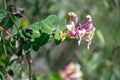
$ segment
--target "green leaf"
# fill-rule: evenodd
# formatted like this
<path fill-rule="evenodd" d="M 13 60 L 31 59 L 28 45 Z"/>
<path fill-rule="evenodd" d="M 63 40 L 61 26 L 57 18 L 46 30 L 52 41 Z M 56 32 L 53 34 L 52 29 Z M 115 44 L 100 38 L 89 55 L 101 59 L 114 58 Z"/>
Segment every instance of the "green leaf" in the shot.
<path fill-rule="evenodd" d="M 42 33 L 40 37 L 35 39 L 34 44 L 33 42 L 33 47 L 32 47 L 36 52 L 39 48 L 40 47 L 47 43 L 49 39 L 50 36 L 48 34 L 44 33 Z"/>
<path fill-rule="evenodd" d="M 39 30 L 40 26 L 40 23 L 39 22 L 35 22 L 35 23 L 29 26 L 33 31 L 33 34 L 27 33 L 26 33 L 24 29 L 22 32 L 25 37 L 34 39 L 40 37 L 40 28 Z M 28 28 L 28 27 L 27 26 L 27 28 Z"/>
<path fill-rule="evenodd" d="M 5 62 L 0 61 L 0 67 L 1 67 L 5 68 L 6 67 L 4 63 Z"/>
<path fill-rule="evenodd" d="M 56 24 L 56 23 L 58 20 L 56 16 L 54 15 L 50 15 L 50 17 L 49 15 L 47 19 L 49 19 L 52 24 Z"/>
<path fill-rule="evenodd" d="M 31 50 L 31 42 L 28 40 L 24 42 L 23 47 L 23 48 L 25 52 L 25 54 L 29 54 Z"/>
<path fill-rule="evenodd" d="M 16 17 L 14 17 L 14 19 L 18 27 L 20 27 L 20 23 L 21 23 L 20 19 Z M 14 35 L 18 33 L 17 29 L 16 28 L 14 24 L 12 30 L 12 35 Z"/>
<path fill-rule="evenodd" d="M 55 39 L 55 42 L 57 45 L 61 43 L 61 39 L 59 33 L 60 32 L 56 32 L 54 39 Z"/>
<path fill-rule="evenodd" d="M 103 35 L 101 31 L 99 30 L 96 31 L 97 35 L 97 36 L 100 42 L 102 48 L 103 47 L 105 46 L 105 40 Z"/>
<path fill-rule="evenodd" d="M 21 37 L 23 37 L 23 38 L 25 37 L 25 38 L 28 38 L 31 39 L 31 35 L 30 34 L 25 32 L 25 30 L 20 31 L 22 32 L 20 35 Z M 22 36 L 22 35 L 24 35 Z M 23 36 L 25 36 L 23 37 Z"/>
<path fill-rule="evenodd" d="M 39 22 L 39 28 L 42 32 L 43 26 L 43 21 Z"/>
<path fill-rule="evenodd" d="M 0 71 L 0 80 L 6 80 L 4 78 L 4 74 Z"/>
<path fill-rule="evenodd" d="M 8 54 L 15 54 L 15 49 L 14 49 L 10 46 L 6 46 L 7 48 Z"/>
<path fill-rule="evenodd" d="M 39 30 L 41 26 L 41 22 L 36 22 L 32 24 L 33 27 L 34 25 L 36 29 Z"/>
<path fill-rule="evenodd" d="M 6 13 L 2 11 L 2 13 L 0 10 L 0 23 L 1 21 L 6 15 Z"/>
<path fill-rule="evenodd" d="M 57 23 L 57 17 L 53 15 L 50 16 L 46 18 L 46 19 L 42 21 L 42 27 L 43 31 L 49 34 L 52 34 L 52 32 L 56 23 Z"/>
<path fill-rule="evenodd" d="M 25 31 L 20 30 L 19 33 L 20 34 L 17 34 L 19 38 L 24 39 L 25 39 L 25 37 L 23 33 Z"/>
<path fill-rule="evenodd" d="M 39 30 L 40 26 L 39 28 L 40 24 L 39 22 L 35 22 L 35 23 L 31 25 L 32 31 L 33 29 L 33 34 L 31 36 L 32 38 L 36 38 L 40 37 L 40 28 Z"/>
<path fill-rule="evenodd" d="M 64 31 L 66 28 L 66 26 L 67 22 L 65 18 L 64 20 L 62 20 L 59 24 L 58 28 L 60 31 Z"/>
<path fill-rule="evenodd" d="M 51 24 L 49 20 L 44 20 L 43 24 L 42 22 L 43 31 L 44 31 L 49 34 L 52 34 L 52 29 L 53 25 Z"/>
<path fill-rule="evenodd" d="M 12 27 L 13 25 L 13 21 L 9 18 L 11 17 L 7 16 L 3 19 L 2 20 L 0 23 L 0 26 L 4 27 L 4 30 L 6 30 Z"/>

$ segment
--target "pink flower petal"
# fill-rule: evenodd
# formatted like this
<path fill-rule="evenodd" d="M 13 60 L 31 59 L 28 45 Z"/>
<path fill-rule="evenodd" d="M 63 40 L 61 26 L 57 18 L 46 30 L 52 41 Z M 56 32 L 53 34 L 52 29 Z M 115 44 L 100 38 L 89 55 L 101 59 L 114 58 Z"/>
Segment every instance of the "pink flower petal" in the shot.
<path fill-rule="evenodd" d="M 6 80 L 12 80 L 14 79 L 10 76 L 8 76 Z"/>
<path fill-rule="evenodd" d="M 66 28 L 70 31 L 75 29 L 75 26 L 73 20 L 71 23 L 66 25 Z"/>
<path fill-rule="evenodd" d="M 73 62 L 72 62 L 66 66 L 65 70 L 67 74 L 69 74 L 75 71 L 75 66 Z"/>
<path fill-rule="evenodd" d="M 74 19 L 74 25 L 77 25 L 78 19 L 76 16 Z"/>
<path fill-rule="evenodd" d="M 79 24 L 77 29 L 80 30 L 84 29 L 83 28 L 82 24 Z"/>
<path fill-rule="evenodd" d="M 92 31 L 93 27 L 92 21 L 89 21 L 85 23 L 84 27 L 86 30 L 88 32 Z"/>
<path fill-rule="evenodd" d="M 76 33 L 74 30 L 71 30 L 69 33 L 70 37 L 75 37 Z"/>
<path fill-rule="evenodd" d="M 6 31 L 8 34 L 12 34 L 12 29 L 10 28 Z"/>

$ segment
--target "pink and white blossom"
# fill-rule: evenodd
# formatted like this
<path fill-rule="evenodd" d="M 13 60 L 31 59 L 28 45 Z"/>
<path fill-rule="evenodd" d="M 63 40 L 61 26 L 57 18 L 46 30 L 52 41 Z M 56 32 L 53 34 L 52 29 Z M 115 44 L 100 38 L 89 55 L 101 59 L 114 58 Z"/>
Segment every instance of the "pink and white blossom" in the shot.
<path fill-rule="evenodd" d="M 69 63 L 61 73 L 61 75 L 63 79 L 64 80 L 77 80 L 82 79 L 83 75 L 83 74 L 80 69 L 80 65 L 78 63 L 74 63 L 73 62 Z"/>
<path fill-rule="evenodd" d="M 8 80 L 12 80 L 14 79 L 10 76 L 9 76 L 5 79 Z"/>
<path fill-rule="evenodd" d="M 89 20 L 87 22 L 83 24 L 79 23 L 78 22 L 78 17 L 77 16 L 73 16 L 76 14 L 73 15 L 73 11 L 71 14 L 71 12 L 69 13 L 70 19 L 69 25 L 68 23 L 66 26 L 67 31 L 68 29 L 68 35 L 70 38 L 77 39 L 78 40 L 78 44 L 80 47 L 80 44 L 83 38 L 84 38 L 84 40 L 88 42 L 89 46 L 90 44 L 90 43 L 93 37 L 95 31 L 95 27 L 93 25 L 92 17 L 89 15 L 88 15 L 85 17 Z M 72 15 L 73 18 L 71 18 Z M 72 19 L 74 20 L 71 20 Z"/>

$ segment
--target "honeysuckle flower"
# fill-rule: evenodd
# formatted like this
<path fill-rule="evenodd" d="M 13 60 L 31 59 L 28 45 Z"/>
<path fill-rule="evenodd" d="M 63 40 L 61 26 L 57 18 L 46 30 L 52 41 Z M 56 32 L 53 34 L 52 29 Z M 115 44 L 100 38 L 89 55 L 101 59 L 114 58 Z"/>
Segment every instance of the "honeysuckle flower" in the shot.
<path fill-rule="evenodd" d="M 5 32 L 9 35 L 13 34 L 12 33 L 12 29 L 10 28 Z"/>
<path fill-rule="evenodd" d="M 76 31 L 75 30 L 71 30 L 69 33 L 69 35 L 71 38 L 75 38 L 76 34 Z"/>
<path fill-rule="evenodd" d="M 85 28 L 87 32 L 93 31 L 92 30 L 93 28 L 92 19 L 90 15 L 87 15 L 86 18 L 88 18 L 88 22 L 85 23 L 83 27 Z"/>
<path fill-rule="evenodd" d="M 80 45 L 82 37 L 86 34 L 86 30 L 84 29 L 82 29 L 82 25 L 80 23 L 78 27 L 76 30 L 71 30 L 69 33 L 69 35 L 70 37 L 78 40 L 78 45 Z"/>
<path fill-rule="evenodd" d="M 64 41 L 66 37 L 67 34 L 61 31 L 60 32 L 60 37 L 62 41 Z"/>
<path fill-rule="evenodd" d="M 78 44 L 80 47 L 81 40 L 86 33 L 86 30 L 84 29 L 80 30 L 77 30 L 76 40 L 77 38 L 78 40 Z"/>
<path fill-rule="evenodd" d="M 76 73 L 71 74 L 70 78 L 74 79 L 78 79 L 83 76 L 83 75 L 81 71 L 77 71 Z"/>
<path fill-rule="evenodd" d="M 82 30 L 83 28 L 82 24 L 79 23 L 78 27 L 77 28 L 78 30 Z"/>
<path fill-rule="evenodd" d="M 86 39 L 84 39 L 88 42 L 87 49 L 89 49 L 89 47 L 91 44 L 91 42 L 95 32 L 95 27 L 93 26 L 92 19 L 90 15 L 87 15 L 86 18 L 88 18 L 88 22 L 86 22 L 84 26 L 86 30 L 87 35 L 88 35 Z"/>
<path fill-rule="evenodd" d="M 12 80 L 14 79 L 10 76 L 9 76 L 5 79 L 8 80 Z"/>
<path fill-rule="evenodd" d="M 80 39 L 79 38 L 84 36 L 86 32 L 86 30 L 84 29 L 80 30 L 76 30 L 77 36 L 76 34 L 76 39 Z"/>
<path fill-rule="evenodd" d="M 71 16 L 76 17 L 76 14 L 73 12 L 69 12 L 68 15 Z"/>
<path fill-rule="evenodd" d="M 88 15 L 85 17 L 89 20 L 84 24 L 79 23 L 78 25 L 78 18 L 75 13 L 71 12 L 68 13 L 68 14 L 70 18 L 68 19 L 70 19 L 68 24 L 66 26 L 67 31 L 68 30 L 67 34 L 68 33 L 67 37 L 68 36 L 71 38 L 79 40 L 78 41 L 78 45 L 80 45 L 82 39 L 83 40 L 84 40 L 88 42 L 87 48 L 89 49 L 89 47 L 91 44 L 92 39 L 94 35 L 95 30 L 95 26 L 94 28 L 92 18 L 90 15 Z M 77 26 L 79 27 L 76 27 Z"/>
<path fill-rule="evenodd" d="M 84 25 L 87 32 L 88 32 L 92 31 L 93 27 L 92 21 L 88 22 Z"/>
<path fill-rule="evenodd" d="M 86 18 L 90 19 L 87 21 L 92 21 L 92 17 L 89 15 L 87 15 Z"/>
<path fill-rule="evenodd" d="M 92 39 L 94 36 L 95 30 L 96 30 L 94 26 L 92 30 L 90 33 L 89 32 L 87 39 L 84 39 L 88 42 L 87 49 L 89 49 L 89 47 L 91 44 Z"/>
<path fill-rule="evenodd" d="M 78 22 L 78 17 L 75 17 L 74 20 L 74 25 L 76 26 Z"/>
<path fill-rule="evenodd" d="M 10 28 L 4 32 L 7 34 L 4 35 L 4 39 L 9 39 L 12 35 L 13 37 L 12 33 L 12 29 Z"/>
<path fill-rule="evenodd" d="M 70 31 L 75 29 L 75 26 L 73 21 L 70 22 L 70 23 L 66 25 L 66 28 Z"/>
<path fill-rule="evenodd" d="M 78 80 L 82 79 L 83 74 L 80 69 L 80 65 L 76 63 L 71 62 L 71 63 L 66 66 L 65 68 L 66 69 L 61 72 L 61 77 L 62 75 L 63 80 Z"/>
<path fill-rule="evenodd" d="M 66 73 L 69 73 L 67 74 L 74 72 L 75 68 L 75 64 L 72 62 L 65 67 Z"/>

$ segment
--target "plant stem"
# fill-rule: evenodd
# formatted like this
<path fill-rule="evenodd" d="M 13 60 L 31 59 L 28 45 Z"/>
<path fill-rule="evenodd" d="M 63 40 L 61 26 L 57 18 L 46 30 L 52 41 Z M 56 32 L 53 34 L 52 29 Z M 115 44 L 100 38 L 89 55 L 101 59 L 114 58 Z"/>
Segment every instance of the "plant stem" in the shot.
<path fill-rule="evenodd" d="M 3 45 L 3 49 L 4 49 L 5 56 L 7 56 L 7 50 L 4 42 L 3 31 L 1 31 L 1 37 Z"/>
<path fill-rule="evenodd" d="M 8 15 L 14 24 L 19 34 L 19 28 L 16 23 L 12 16 L 11 17 L 11 13 L 7 10 L 6 0 L 4 0 L 4 6 Z"/>
<path fill-rule="evenodd" d="M 7 56 L 7 52 L 5 44 L 3 42 L 3 46 L 6 57 Z"/>
<path fill-rule="evenodd" d="M 32 64 L 31 56 L 32 55 L 28 54 L 26 55 L 29 67 L 29 80 L 32 80 L 32 68 L 31 64 Z"/>
<path fill-rule="evenodd" d="M 14 24 L 19 34 L 20 32 L 19 31 L 19 27 L 17 25 L 15 21 L 11 15 L 9 11 L 7 11 L 8 15 Z"/>

